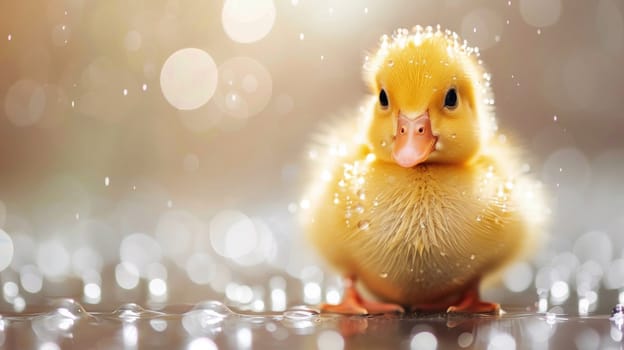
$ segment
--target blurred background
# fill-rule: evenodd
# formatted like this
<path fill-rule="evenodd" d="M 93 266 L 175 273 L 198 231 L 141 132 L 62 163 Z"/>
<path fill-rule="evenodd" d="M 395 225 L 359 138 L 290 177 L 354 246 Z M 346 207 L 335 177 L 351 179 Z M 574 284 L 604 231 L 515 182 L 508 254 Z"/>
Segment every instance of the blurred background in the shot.
<path fill-rule="evenodd" d="M 366 52 L 375 50 L 379 37 L 401 27 L 438 24 L 456 32 L 481 50 L 481 57 L 492 76 L 499 128 L 526 150 L 526 163 L 552 196 L 552 224 L 548 242 L 532 260 L 515 264 L 488 296 L 509 305 L 534 306 L 543 312 L 558 304 L 568 313 L 608 312 L 618 300 L 624 303 L 624 185 L 624 121 L 621 110 L 624 87 L 624 3 L 614 0 L 569 3 L 558 0 L 465 1 L 247 0 L 206 1 L 192 0 L 37 0 L 0 2 L 0 253 L 1 311 L 5 313 L 34 311 L 52 297 L 72 297 L 90 310 L 112 310 L 129 300 L 153 308 L 213 299 L 240 309 L 262 312 L 281 311 L 294 304 L 340 300 L 341 279 L 326 267 L 305 243 L 296 222 L 308 141 L 322 122 L 338 114 L 355 112 L 367 93 L 360 71 Z"/>

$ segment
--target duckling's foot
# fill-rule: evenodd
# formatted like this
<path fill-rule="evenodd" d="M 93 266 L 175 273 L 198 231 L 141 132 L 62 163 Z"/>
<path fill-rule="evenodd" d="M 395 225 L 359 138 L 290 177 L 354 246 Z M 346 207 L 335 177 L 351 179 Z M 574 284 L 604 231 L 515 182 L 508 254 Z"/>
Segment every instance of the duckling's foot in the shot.
<path fill-rule="evenodd" d="M 447 308 L 447 313 L 489 313 L 491 314 L 500 315 L 501 311 L 500 304 L 482 301 L 479 296 L 478 288 L 478 284 L 475 284 L 466 291 L 458 303 Z"/>
<path fill-rule="evenodd" d="M 341 314 L 354 315 L 379 314 L 396 312 L 403 313 L 404 309 L 399 305 L 395 304 L 364 300 L 357 291 L 355 287 L 355 280 L 353 277 L 345 279 L 345 287 L 343 301 L 339 304 L 324 304 L 320 305 L 321 312 L 337 313 Z"/>

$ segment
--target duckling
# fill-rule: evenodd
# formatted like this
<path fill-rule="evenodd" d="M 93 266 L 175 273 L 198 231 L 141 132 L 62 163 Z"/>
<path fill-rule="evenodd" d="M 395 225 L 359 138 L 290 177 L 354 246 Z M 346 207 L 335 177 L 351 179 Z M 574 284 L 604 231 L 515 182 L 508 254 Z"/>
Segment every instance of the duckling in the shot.
<path fill-rule="evenodd" d="M 307 236 L 323 257 L 346 277 L 343 301 L 336 305 L 321 304 L 322 311 L 347 314 L 368 314 L 403 311 L 405 307 L 418 310 L 455 312 L 500 313 L 500 304 L 480 300 L 479 287 L 484 278 L 494 275 L 510 262 L 522 257 L 535 246 L 542 233 L 547 210 L 540 184 L 530 177 L 519 151 L 496 127 L 489 75 L 483 69 L 477 48 L 470 47 L 451 31 L 417 26 L 411 31 L 399 29 L 391 37 L 382 36 L 378 51 L 364 62 L 364 77 L 372 93 L 357 115 L 343 118 L 324 133 L 310 153 L 320 174 L 311 181 L 301 216 Z M 364 298 L 355 282 L 360 282 L 375 298 Z"/>

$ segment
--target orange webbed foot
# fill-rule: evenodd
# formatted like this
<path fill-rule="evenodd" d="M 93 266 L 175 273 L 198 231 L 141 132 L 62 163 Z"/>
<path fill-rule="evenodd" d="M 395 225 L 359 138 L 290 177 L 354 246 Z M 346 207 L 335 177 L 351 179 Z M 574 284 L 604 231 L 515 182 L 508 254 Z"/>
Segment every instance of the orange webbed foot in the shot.
<path fill-rule="evenodd" d="M 464 294 L 458 303 L 447 308 L 447 313 L 485 313 L 497 315 L 500 315 L 502 311 L 499 303 L 495 303 L 482 301 L 480 298 L 478 288 L 478 284 L 473 284 Z"/>
<path fill-rule="evenodd" d="M 500 315 L 502 311 L 499 303 L 495 303 L 480 301 L 468 305 L 462 305 L 460 304 L 455 306 L 451 306 L 447 308 L 447 313 L 485 313 L 497 315 Z"/>
<path fill-rule="evenodd" d="M 319 306 L 322 312 L 336 313 L 350 315 L 363 315 L 372 314 L 395 313 L 403 313 L 404 309 L 400 305 L 388 303 L 364 300 L 359 294 L 355 288 L 354 278 L 350 277 L 345 279 L 345 288 L 343 300 L 340 304 L 323 304 Z"/>

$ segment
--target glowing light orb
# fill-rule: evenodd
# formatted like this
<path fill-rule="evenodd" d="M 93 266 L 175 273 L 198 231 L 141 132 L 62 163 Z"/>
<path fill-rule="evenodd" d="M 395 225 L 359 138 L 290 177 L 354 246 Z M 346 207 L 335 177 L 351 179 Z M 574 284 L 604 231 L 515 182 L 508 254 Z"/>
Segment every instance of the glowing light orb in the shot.
<path fill-rule="evenodd" d="M 194 110 L 206 104 L 212 97 L 216 88 L 218 74 L 216 64 L 210 55 L 206 52 L 200 49 L 194 48 L 186 48 L 174 52 L 165 62 L 162 68 L 160 78 L 161 89 L 164 96 L 169 103 L 174 107 L 180 110 Z"/>
<path fill-rule="evenodd" d="M 258 41 L 265 37 L 271 30 L 274 24 L 276 15 L 276 9 L 272 0 L 226 0 L 223 7 L 222 14 L 222 21 L 223 27 L 227 35 L 234 41 L 241 43 L 250 43 Z"/>

